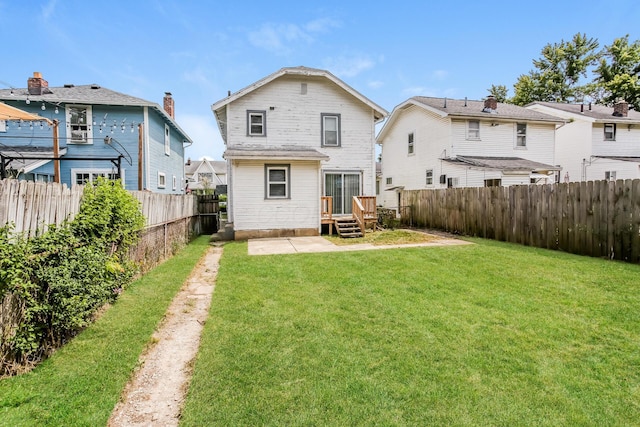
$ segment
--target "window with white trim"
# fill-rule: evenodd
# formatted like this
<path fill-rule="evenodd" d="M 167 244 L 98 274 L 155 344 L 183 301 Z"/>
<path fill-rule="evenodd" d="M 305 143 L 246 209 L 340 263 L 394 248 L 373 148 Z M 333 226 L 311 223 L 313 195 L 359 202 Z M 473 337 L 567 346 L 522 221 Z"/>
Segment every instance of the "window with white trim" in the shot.
<path fill-rule="evenodd" d="M 386 180 L 386 185 L 392 185 L 393 182 L 392 177 L 387 177 Z"/>
<path fill-rule="evenodd" d="M 90 106 L 74 105 L 66 105 L 67 129 L 67 139 L 68 143 L 92 143 L 90 136 L 90 125 L 92 118 L 92 111 Z"/>
<path fill-rule="evenodd" d="M 408 134 L 408 153 L 409 155 L 414 154 L 414 133 L 412 132 Z"/>
<path fill-rule="evenodd" d="M 98 177 L 102 177 L 106 178 L 110 180 L 114 180 L 118 179 L 118 172 L 111 169 L 71 169 L 71 174 L 73 181 L 73 185 L 84 185 L 88 183 L 93 183 L 97 181 Z M 122 179 L 123 184 L 125 179 Z"/>
<path fill-rule="evenodd" d="M 266 111 L 262 110 L 247 110 L 247 136 L 266 136 Z"/>
<path fill-rule="evenodd" d="M 0 120 L 0 132 L 6 132 L 6 121 L 4 120 Z"/>
<path fill-rule="evenodd" d="M 427 169 L 426 172 L 426 185 L 429 186 L 433 185 L 433 169 Z"/>
<path fill-rule="evenodd" d="M 614 181 L 616 180 L 617 172 L 615 171 L 605 171 L 605 180 Z"/>
<path fill-rule="evenodd" d="M 607 141 L 615 141 L 616 137 L 616 124 L 614 123 L 605 123 L 604 126 L 604 140 Z"/>
<path fill-rule="evenodd" d="M 337 147 L 341 145 L 340 130 L 340 114 L 335 114 L 321 113 L 321 124 L 322 142 L 322 146 L 330 146 Z"/>
<path fill-rule="evenodd" d="M 172 177 L 172 190 L 174 190 L 174 192 L 177 188 L 177 178 L 174 174 Z"/>
<path fill-rule="evenodd" d="M 290 198 L 290 165 L 265 165 L 265 199 L 286 199 Z"/>
<path fill-rule="evenodd" d="M 476 140 L 480 139 L 480 122 L 477 120 L 471 120 L 467 121 L 467 139 L 472 139 Z"/>
<path fill-rule="evenodd" d="M 527 127 L 526 123 L 517 123 L 516 126 L 516 146 L 519 147 L 526 147 L 526 139 Z"/>
<path fill-rule="evenodd" d="M 163 189 L 166 188 L 166 174 L 164 173 L 158 172 L 158 182 L 157 186 L 159 189 Z"/>
<path fill-rule="evenodd" d="M 171 149 L 171 145 L 170 128 L 168 124 L 165 124 L 164 137 L 164 147 L 165 155 L 170 155 Z"/>

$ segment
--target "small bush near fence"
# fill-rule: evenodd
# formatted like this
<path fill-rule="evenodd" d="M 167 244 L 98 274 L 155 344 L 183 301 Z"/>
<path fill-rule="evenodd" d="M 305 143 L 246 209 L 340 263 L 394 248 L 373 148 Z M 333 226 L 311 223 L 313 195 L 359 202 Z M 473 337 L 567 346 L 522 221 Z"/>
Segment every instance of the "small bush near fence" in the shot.
<path fill-rule="evenodd" d="M 630 180 L 581 182 L 546 185 L 530 185 L 522 186 L 403 191 L 401 197 L 401 215 L 403 223 L 412 226 L 440 229 L 445 231 L 551 249 L 557 249 L 576 254 L 603 257 L 635 263 L 640 263 L 640 180 Z"/>
<path fill-rule="evenodd" d="M 140 211 L 138 202 L 117 182 L 100 179 L 97 185 L 86 185 L 78 214 L 73 219 L 58 226 L 53 225 L 46 231 L 29 238 L 23 234 L 12 233 L 12 226 L 6 226 L 0 229 L 0 375 L 9 375 L 32 366 L 83 328 L 104 304 L 114 301 L 135 273 L 134 264 L 128 260 L 128 248 L 135 243 L 144 224 L 144 217 Z"/>

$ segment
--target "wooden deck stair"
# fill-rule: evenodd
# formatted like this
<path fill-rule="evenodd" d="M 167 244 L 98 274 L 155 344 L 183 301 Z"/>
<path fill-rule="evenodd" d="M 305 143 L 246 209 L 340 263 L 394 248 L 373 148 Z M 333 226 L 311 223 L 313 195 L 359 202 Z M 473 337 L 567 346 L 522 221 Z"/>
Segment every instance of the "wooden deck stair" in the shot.
<path fill-rule="evenodd" d="M 363 233 L 357 221 L 354 217 L 346 217 L 344 218 L 336 218 L 334 223 L 337 231 L 338 235 L 343 238 L 354 238 L 363 237 Z"/>

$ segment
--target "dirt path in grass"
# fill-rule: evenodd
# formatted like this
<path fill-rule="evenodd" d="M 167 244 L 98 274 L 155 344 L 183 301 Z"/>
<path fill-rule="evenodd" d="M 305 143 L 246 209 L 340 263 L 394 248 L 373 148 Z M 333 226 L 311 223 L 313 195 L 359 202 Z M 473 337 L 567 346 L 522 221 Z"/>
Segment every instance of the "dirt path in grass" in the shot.
<path fill-rule="evenodd" d="M 177 426 L 181 409 L 192 371 L 192 362 L 198 350 L 202 328 L 207 317 L 218 269 L 219 261 L 222 251 L 222 247 L 211 247 L 200 261 L 185 284 L 173 300 L 161 325 L 154 335 L 154 344 L 140 357 L 140 367 L 126 387 L 120 402 L 116 406 L 107 425 L 113 427 L 126 426 Z"/>

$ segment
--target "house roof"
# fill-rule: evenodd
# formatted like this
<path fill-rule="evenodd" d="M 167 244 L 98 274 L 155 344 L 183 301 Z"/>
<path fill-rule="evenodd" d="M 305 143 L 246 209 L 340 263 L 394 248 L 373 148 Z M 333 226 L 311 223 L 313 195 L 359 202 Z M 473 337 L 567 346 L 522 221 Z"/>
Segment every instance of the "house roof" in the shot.
<path fill-rule="evenodd" d="M 271 147 L 257 146 L 248 146 L 236 147 L 226 150 L 222 156 L 228 160 L 233 159 L 260 159 L 283 160 L 314 160 L 318 161 L 325 160 L 329 160 L 330 157 L 314 149 L 301 146 L 288 146 L 275 146 Z"/>
<path fill-rule="evenodd" d="M 550 102 L 534 102 L 527 105 L 529 106 L 539 105 L 558 110 L 575 114 L 576 115 L 592 119 L 597 122 L 640 123 L 640 112 L 629 109 L 627 117 L 613 116 L 613 108 L 599 104 L 577 104 Z"/>
<path fill-rule="evenodd" d="M 35 95 L 29 94 L 26 88 L 14 89 L 0 89 L 0 100 L 22 101 L 39 102 L 44 102 L 52 104 L 82 104 L 97 105 L 150 107 L 155 110 L 179 132 L 183 135 L 188 142 L 193 142 L 174 120 L 159 104 L 111 90 L 95 84 L 90 85 L 67 85 L 60 87 L 48 87 L 46 91 L 41 95 Z"/>
<path fill-rule="evenodd" d="M 47 118 L 39 116 L 0 102 L 0 120 L 12 120 L 35 121 L 43 121 L 52 124 L 52 121 Z"/>
<path fill-rule="evenodd" d="M 382 120 L 388 115 L 387 111 L 360 93 L 328 71 L 320 69 L 299 66 L 297 67 L 285 67 L 232 94 L 218 101 L 211 106 L 213 112 L 216 117 L 223 138 L 226 143 L 226 116 L 223 107 L 232 102 L 281 77 L 287 75 L 300 76 L 323 77 L 337 85 L 351 95 L 371 108 L 374 113 L 374 119 L 377 123 Z"/>
<path fill-rule="evenodd" d="M 515 122 L 519 121 L 534 122 L 540 122 L 560 124 L 565 123 L 562 119 L 554 116 L 511 104 L 503 103 L 497 103 L 497 108 L 491 111 L 485 110 L 484 101 L 472 100 L 460 100 L 454 99 L 419 96 L 414 96 L 395 107 L 378 135 L 377 139 L 382 140 L 397 118 L 407 108 L 414 106 L 431 112 L 441 117 L 453 117 L 462 119 L 466 118 L 477 119 L 486 119 L 494 121 L 506 121 Z"/>
<path fill-rule="evenodd" d="M 28 173 L 50 162 L 52 160 L 44 159 L 33 159 L 28 157 L 54 157 L 53 147 L 14 146 L 8 146 L 0 143 L 0 154 L 12 158 L 5 167 L 17 170 L 23 173 Z M 65 155 L 67 150 L 66 147 L 59 147 L 59 156 Z"/>
<path fill-rule="evenodd" d="M 494 157 L 472 156 L 459 156 L 453 159 L 447 159 L 443 160 L 450 163 L 487 169 L 494 169 L 512 172 L 525 172 L 554 171 L 561 170 L 560 166 L 555 166 L 529 160 L 516 157 Z"/>
<path fill-rule="evenodd" d="M 202 160 L 189 160 L 185 165 L 185 174 L 192 175 L 197 172 L 204 162 L 210 165 L 216 174 L 226 174 L 226 161 L 216 161 L 204 159 Z"/>

